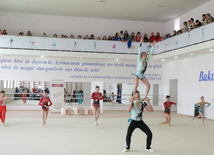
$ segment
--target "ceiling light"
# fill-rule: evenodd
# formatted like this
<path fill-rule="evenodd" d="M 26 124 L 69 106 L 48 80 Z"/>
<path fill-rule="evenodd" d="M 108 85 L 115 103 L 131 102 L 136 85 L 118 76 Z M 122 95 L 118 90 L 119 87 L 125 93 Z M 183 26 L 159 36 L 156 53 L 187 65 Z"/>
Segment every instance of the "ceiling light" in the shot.
<path fill-rule="evenodd" d="M 115 60 L 118 61 L 118 59 Z"/>
<path fill-rule="evenodd" d="M 162 61 L 165 61 L 163 58 Z"/>
<path fill-rule="evenodd" d="M 179 57 L 175 56 L 175 60 L 176 59 Z"/>
<path fill-rule="evenodd" d="M 41 58 L 45 57 L 43 56 L 42 54 Z"/>
<path fill-rule="evenodd" d="M 210 49 L 211 53 L 213 50 L 214 49 Z"/>
<path fill-rule="evenodd" d="M 191 57 L 193 54 L 194 53 L 191 53 Z"/>

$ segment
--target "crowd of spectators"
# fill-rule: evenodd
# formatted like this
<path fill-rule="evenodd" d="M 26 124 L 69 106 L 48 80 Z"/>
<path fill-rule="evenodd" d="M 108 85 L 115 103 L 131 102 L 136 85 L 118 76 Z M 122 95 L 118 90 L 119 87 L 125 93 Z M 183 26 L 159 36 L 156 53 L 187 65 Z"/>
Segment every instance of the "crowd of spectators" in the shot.
<path fill-rule="evenodd" d="M 198 28 L 204 25 L 214 22 L 214 18 L 209 14 L 211 13 L 206 13 L 208 14 L 204 14 L 203 13 L 201 22 L 198 20 L 195 21 L 194 18 L 190 18 L 190 20 L 186 21 L 183 22 L 183 27 L 182 29 L 177 31 L 175 30 L 174 30 L 172 35 L 168 34 L 167 34 L 162 38 L 164 39 L 168 39 L 168 38 L 176 36 L 183 33 L 189 32 L 194 29 Z"/>
<path fill-rule="evenodd" d="M 207 24 L 214 22 L 214 18 L 208 13 L 202 15 L 202 19 L 201 22 L 198 20 L 195 21 L 195 23 L 193 18 L 189 18 L 191 19 L 188 22 L 186 21 L 183 22 L 183 27 L 182 29 L 177 31 L 175 30 L 174 30 L 172 35 L 168 34 L 167 34 L 163 37 L 161 37 L 159 32 L 155 33 L 157 34 L 155 36 L 153 31 L 150 37 L 146 34 L 145 33 L 143 37 L 140 32 L 137 32 L 136 36 L 134 32 L 133 33 L 132 31 L 131 36 L 126 29 L 123 33 L 123 30 L 119 31 L 121 32 L 116 32 L 114 36 L 104 36 L 103 35 L 102 40 L 121 41 L 124 42 L 130 41 L 135 42 L 140 42 L 141 38 L 143 38 L 143 42 L 151 42 L 156 41 L 156 42 L 167 39 L 171 37 L 173 37 L 183 33 L 189 32 L 194 29 Z M 97 39 L 95 37 L 92 33 L 89 37 L 89 35 L 87 35 L 84 37 L 83 37 L 80 35 L 77 36 L 78 39 L 94 40 L 100 40 L 102 39 L 100 37 L 97 37 Z M 75 37 L 72 33 L 70 36 L 62 34 L 61 37 L 62 38 L 75 38 Z M 7 30 L 5 29 L 2 31 L 0 28 L 0 34 L 5 35 L 7 35 Z M 28 31 L 26 35 L 27 36 L 33 36 L 31 32 L 32 31 Z M 24 32 L 22 31 L 16 36 L 24 36 Z M 58 38 L 58 35 L 56 34 L 53 35 L 54 38 Z M 40 37 L 47 37 L 45 32 L 44 34 Z"/>
<path fill-rule="evenodd" d="M 32 88 L 32 92 L 29 92 L 31 91 L 27 88 L 22 86 L 18 87 L 20 88 L 16 87 L 15 90 L 15 95 L 14 93 L 15 100 L 19 98 L 23 99 L 22 98 L 22 95 L 25 94 L 26 94 L 27 97 L 32 100 L 39 100 L 42 96 L 43 98 L 43 94 L 45 91 L 48 95 L 49 94 L 49 90 L 47 87 L 44 91 L 40 88 L 35 87 L 37 88 Z"/>

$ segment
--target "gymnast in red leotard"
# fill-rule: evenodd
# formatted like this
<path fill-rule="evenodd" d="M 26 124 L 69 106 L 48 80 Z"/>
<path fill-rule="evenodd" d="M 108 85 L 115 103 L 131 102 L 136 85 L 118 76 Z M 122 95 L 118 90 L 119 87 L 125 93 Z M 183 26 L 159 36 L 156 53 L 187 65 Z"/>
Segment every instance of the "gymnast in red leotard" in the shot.
<path fill-rule="evenodd" d="M 175 108 L 176 104 L 176 103 L 170 101 L 170 97 L 168 94 L 166 97 L 166 101 L 164 103 L 164 110 L 165 108 L 164 113 L 165 118 L 166 116 L 166 121 L 165 122 L 161 122 L 160 124 L 164 124 L 169 123 L 169 126 L 171 126 L 170 121 L 171 123 L 170 109 L 171 111 L 171 105 L 174 105 Z"/>
<path fill-rule="evenodd" d="M 49 108 L 52 104 L 51 100 L 48 98 L 47 99 L 47 94 L 45 91 L 43 95 L 44 97 L 41 98 L 39 104 L 41 107 L 42 105 L 42 119 L 43 125 L 42 126 L 46 125 L 46 120 L 48 115 L 49 109 Z M 48 103 L 48 102 L 50 102 L 49 106 Z"/>
<path fill-rule="evenodd" d="M 100 113 L 100 100 L 103 100 L 103 96 L 102 93 L 99 92 L 99 86 L 97 86 L 95 87 L 96 91 L 97 92 L 93 92 L 91 96 L 92 97 L 90 98 L 94 100 L 92 105 L 92 109 L 94 114 L 95 126 L 99 125 L 98 124 L 97 121 L 99 117 Z"/>

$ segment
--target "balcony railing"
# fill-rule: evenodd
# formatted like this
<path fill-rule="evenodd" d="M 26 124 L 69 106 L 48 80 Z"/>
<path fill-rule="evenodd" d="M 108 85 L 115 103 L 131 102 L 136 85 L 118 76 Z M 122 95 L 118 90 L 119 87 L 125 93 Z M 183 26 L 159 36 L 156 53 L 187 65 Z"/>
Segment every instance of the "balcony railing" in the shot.
<path fill-rule="evenodd" d="M 127 42 L 114 41 L 94 40 L 73 39 L 67 38 L 58 38 L 38 37 L 16 36 L 4 35 L 0 35 L 0 48 L 13 49 L 39 50 L 58 51 L 67 51 L 72 52 L 76 51 L 87 52 L 109 53 L 124 54 L 137 54 L 138 52 L 139 42 L 132 42 L 131 48 L 128 48 Z M 209 24 L 193 30 L 188 33 L 184 33 L 174 37 L 158 42 L 155 46 L 153 54 L 161 54 L 161 53 L 181 48 L 208 41 L 214 39 L 214 23 Z M 142 43 L 142 51 L 150 51 L 150 43 Z"/>

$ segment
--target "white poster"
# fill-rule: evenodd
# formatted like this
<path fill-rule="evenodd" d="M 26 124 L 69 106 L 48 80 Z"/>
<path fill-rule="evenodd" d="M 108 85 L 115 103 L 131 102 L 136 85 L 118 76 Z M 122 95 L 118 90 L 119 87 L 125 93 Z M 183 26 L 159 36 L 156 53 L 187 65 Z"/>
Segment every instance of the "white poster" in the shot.
<path fill-rule="evenodd" d="M 51 92 L 50 90 L 51 94 L 51 100 L 53 104 L 51 107 L 51 111 L 52 113 L 56 113 L 57 111 L 57 113 L 61 112 L 61 108 L 65 107 L 64 106 L 64 81 L 62 80 L 51 80 Z"/>
<path fill-rule="evenodd" d="M 44 58 L 32 56 L 2 56 L 0 59 L 0 80 L 11 80 L 44 81 L 51 81 L 51 79 L 63 79 L 64 81 L 75 82 L 82 82 L 101 81 L 119 83 L 133 83 L 135 77 L 134 75 L 137 71 L 137 55 L 136 57 L 136 61 L 122 60 L 115 61 L 117 60 L 95 59 L 86 59 L 70 58 L 44 57 Z M 148 62 L 147 70 L 145 74 L 146 78 L 153 84 L 158 84 L 162 83 L 162 62 Z"/>

